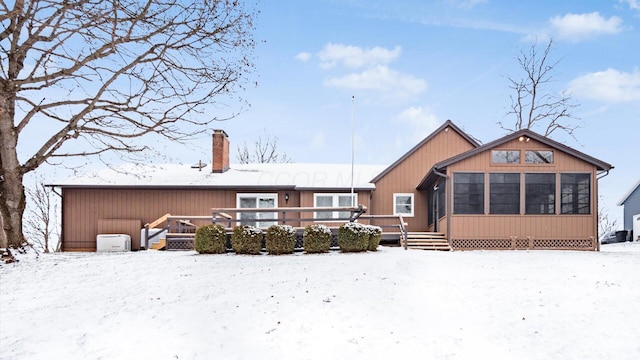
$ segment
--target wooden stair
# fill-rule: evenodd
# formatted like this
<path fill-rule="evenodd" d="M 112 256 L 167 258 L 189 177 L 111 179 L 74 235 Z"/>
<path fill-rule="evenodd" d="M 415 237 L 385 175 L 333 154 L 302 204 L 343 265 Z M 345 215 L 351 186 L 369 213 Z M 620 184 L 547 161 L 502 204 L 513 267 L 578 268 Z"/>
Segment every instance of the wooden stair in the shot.
<path fill-rule="evenodd" d="M 450 251 L 451 249 L 447 239 L 443 233 L 423 232 L 407 232 L 407 248 L 410 249 L 429 250 L 433 250 Z"/>

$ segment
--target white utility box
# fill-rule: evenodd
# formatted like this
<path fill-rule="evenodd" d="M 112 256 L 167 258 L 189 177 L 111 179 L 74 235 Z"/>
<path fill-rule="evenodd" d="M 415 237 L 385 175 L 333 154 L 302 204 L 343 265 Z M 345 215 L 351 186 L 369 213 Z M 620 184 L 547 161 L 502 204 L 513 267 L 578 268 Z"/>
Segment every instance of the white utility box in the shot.
<path fill-rule="evenodd" d="M 118 252 L 131 251 L 131 239 L 130 235 L 124 234 L 98 234 L 96 240 L 96 252 Z"/>
<path fill-rule="evenodd" d="M 633 218 L 633 223 L 632 227 L 633 231 L 633 241 L 638 240 L 640 239 L 640 214 L 635 214 L 637 215 L 633 215 L 632 220 Z"/>

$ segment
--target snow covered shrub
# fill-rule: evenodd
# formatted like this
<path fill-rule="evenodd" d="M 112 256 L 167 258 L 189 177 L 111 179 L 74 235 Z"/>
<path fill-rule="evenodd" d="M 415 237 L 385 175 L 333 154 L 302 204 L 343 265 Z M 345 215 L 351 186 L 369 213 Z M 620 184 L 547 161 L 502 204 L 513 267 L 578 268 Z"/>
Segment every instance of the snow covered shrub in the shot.
<path fill-rule="evenodd" d="M 226 232 L 223 226 L 211 224 L 212 225 L 201 226 L 196 229 L 194 244 L 196 251 L 201 254 L 220 254 L 226 252 Z"/>
<path fill-rule="evenodd" d="M 303 245 L 305 253 L 319 253 L 328 252 L 330 248 L 332 234 L 330 229 L 326 225 L 320 224 L 313 224 L 308 226 L 304 229 L 303 236 Z"/>
<path fill-rule="evenodd" d="M 369 243 L 369 233 L 365 227 L 365 226 L 359 223 L 350 222 L 342 225 L 338 230 L 338 244 L 342 252 L 362 252 L 367 250 Z"/>
<path fill-rule="evenodd" d="M 266 249 L 268 253 L 273 255 L 286 254 L 290 254 L 294 252 L 296 239 L 296 231 L 291 225 L 272 225 L 267 230 L 265 235 L 266 243 Z"/>
<path fill-rule="evenodd" d="M 251 254 L 255 255 L 260 254 L 262 246 L 263 232 L 258 228 L 248 225 L 241 225 L 234 228 L 231 239 L 232 249 L 238 254 Z"/>
<path fill-rule="evenodd" d="M 382 228 L 378 226 L 369 225 L 365 225 L 365 227 L 369 235 L 368 244 L 368 250 L 371 251 L 376 251 L 382 237 Z"/>

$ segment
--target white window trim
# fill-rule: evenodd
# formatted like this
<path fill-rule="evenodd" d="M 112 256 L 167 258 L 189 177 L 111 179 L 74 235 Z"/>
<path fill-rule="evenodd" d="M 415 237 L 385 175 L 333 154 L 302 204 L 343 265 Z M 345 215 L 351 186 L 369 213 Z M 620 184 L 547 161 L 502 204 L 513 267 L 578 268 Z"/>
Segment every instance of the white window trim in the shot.
<path fill-rule="evenodd" d="M 339 207 L 339 196 L 351 196 L 351 193 L 313 193 L 314 199 L 313 207 L 319 207 L 317 204 L 317 200 L 318 196 L 332 196 L 333 198 L 332 203 L 337 205 L 331 207 Z M 316 222 L 330 222 L 334 219 L 339 217 L 339 211 L 334 211 L 336 212 L 332 212 L 332 219 L 328 219 L 316 220 Z M 354 207 L 357 207 L 358 201 L 358 193 L 353 193 L 354 201 Z M 314 218 L 318 217 L 317 212 L 314 212 Z"/>
<path fill-rule="evenodd" d="M 253 198 L 274 199 L 274 210 L 278 208 L 278 193 L 236 193 L 236 208 L 240 208 L 240 198 Z M 256 213 L 256 226 L 261 227 L 268 227 L 273 224 L 277 224 L 277 220 L 265 221 L 261 221 L 260 217 L 261 213 Z M 241 212 L 236 212 L 237 225 L 240 225 L 240 220 Z M 261 226 L 261 223 L 269 223 L 268 226 Z M 274 214 L 277 218 L 277 211 L 274 211 Z M 259 204 L 259 201 L 256 201 L 256 204 Z M 269 220 L 268 218 L 264 220 Z"/>
<path fill-rule="evenodd" d="M 414 217 L 415 199 L 414 193 L 394 193 L 393 196 L 393 214 L 396 215 L 401 215 L 404 217 Z M 409 196 L 411 199 L 411 212 L 409 213 L 399 213 L 396 211 L 397 207 L 397 197 L 400 196 Z"/>

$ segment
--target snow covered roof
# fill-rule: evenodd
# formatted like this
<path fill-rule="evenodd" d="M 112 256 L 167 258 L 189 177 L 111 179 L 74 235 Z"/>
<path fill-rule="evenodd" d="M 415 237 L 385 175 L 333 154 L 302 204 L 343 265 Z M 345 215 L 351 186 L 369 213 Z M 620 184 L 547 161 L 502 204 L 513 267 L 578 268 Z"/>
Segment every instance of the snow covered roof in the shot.
<path fill-rule="evenodd" d="M 116 167 L 104 169 L 58 182 L 49 186 L 72 187 L 198 187 L 221 188 L 268 188 L 317 189 L 351 189 L 351 164 L 321 164 L 299 163 L 283 163 L 281 164 L 231 164 L 230 169 L 223 173 L 212 173 L 209 165 L 200 170 L 185 164 L 126 164 Z M 356 165 L 354 167 L 353 188 L 363 190 L 374 189 L 375 185 L 369 181 L 385 169 L 384 165 Z"/>
<path fill-rule="evenodd" d="M 637 188 L 640 187 L 640 179 L 638 179 L 637 183 L 629 189 L 627 193 L 623 196 L 617 204 L 617 206 L 622 206 L 631 195 L 633 193 L 634 193 Z"/>

